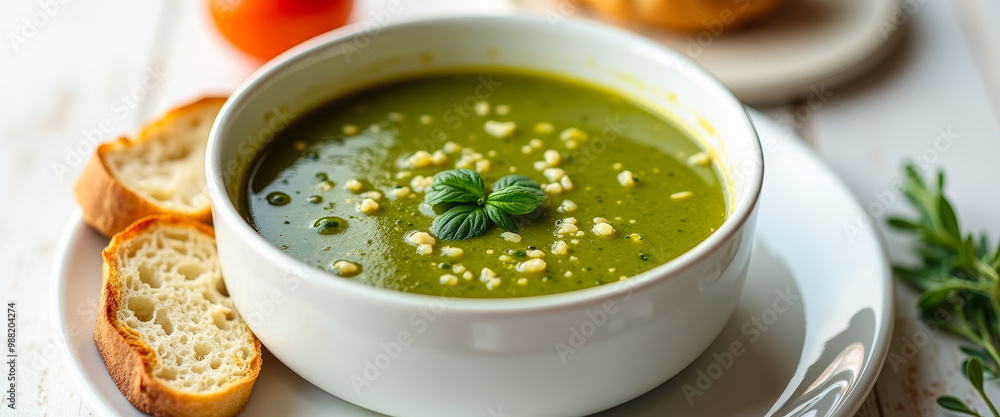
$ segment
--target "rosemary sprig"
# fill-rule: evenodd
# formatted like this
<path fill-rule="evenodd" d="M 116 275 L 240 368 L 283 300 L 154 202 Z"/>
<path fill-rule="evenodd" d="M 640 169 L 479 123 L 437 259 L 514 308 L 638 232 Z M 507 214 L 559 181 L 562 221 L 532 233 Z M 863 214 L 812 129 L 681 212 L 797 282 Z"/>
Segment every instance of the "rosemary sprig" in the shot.
<path fill-rule="evenodd" d="M 1000 243 L 995 250 L 989 250 L 986 235 L 980 235 L 977 240 L 972 234 L 963 235 L 953 208 L 943 192 L 945 181 L 944 174 L 939 171 L 933 189 L 922 177 L 914 165 L 906 165 L 902 192 L 917 213 L 917 218 L 892 217 L 888 220 L 889 226 L 916 236 L 915 252 L 922 260 L 922 266 L 893 266 L 896 275 L 921 292 L 918 304 L 923 320 L 934 320 L 939 326 L 966 339 L 976 346 L 961 348 L 969 357 L 963 364 L 963 372 L 984 399 L 994 417 L 1000 416 L 984 389 L 984 380 L 996 379 L 1000 365 L 1000 274 Z M 936 400 L 941 407 L 955 412 L 982 417 L 979 413 L 954 396 L 942 396 Z"/>

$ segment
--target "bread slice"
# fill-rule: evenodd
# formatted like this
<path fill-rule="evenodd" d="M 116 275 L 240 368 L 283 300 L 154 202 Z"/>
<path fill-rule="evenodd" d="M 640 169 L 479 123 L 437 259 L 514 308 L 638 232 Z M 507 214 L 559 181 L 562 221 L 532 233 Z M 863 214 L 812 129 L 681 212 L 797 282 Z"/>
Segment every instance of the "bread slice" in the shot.
<path fill-rule="evenodd" d="M 74 188 L 78 203 L 82 207 L 84 221 L 109 238 L 140 218 L 155 214 L 173 214 L 186 216 L 208 224 L 212 221 L 205 177 L 204 161 L 207 138 L 215 117 L 226 98 L 206 98 L 168 112 L 163 118 L 143 128 L 134 139 L 126 137 L 99 146 L 80 174 Z"/>
<path fill-rule="evenodd" d="M 114 237 L 103 253 L 103 279 L 100 305 L 94 336 L 97 347 L 112 378 L 126 398 L 139 410 L 155 416 L 234 416 L 244 408 L 261 367 L 261 345 L 241 318 L 226 291 L 218 263 L 213 230 L 208 226 L 181 216 L 160 215 L 142 218 Z"/>
<path fill-rule="evenodd" d="M 786 0 L 611 0 L 584 0 L 583 2 L 603 13 L 628 22 L 642 22 L 660 26 L 679 31 L 693 33 L 706 32 L 715 37 L 738 30 L 748 25 L 766 18 L 775 13 Z"/>

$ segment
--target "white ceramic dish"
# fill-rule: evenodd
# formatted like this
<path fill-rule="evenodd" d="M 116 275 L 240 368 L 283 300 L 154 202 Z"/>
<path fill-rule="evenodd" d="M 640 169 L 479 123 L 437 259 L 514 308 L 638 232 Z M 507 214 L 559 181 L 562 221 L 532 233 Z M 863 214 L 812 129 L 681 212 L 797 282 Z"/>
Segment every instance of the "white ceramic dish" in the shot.
<path fill-rule="evenodd" d="M 299 46 L 266 65 L 230 97 L 213 126 L 206 155 L 208 183 L 220 260 L 227 288 L 242 315 L 265 347 L 298 375 L 338 397 L 376 411 L 396 415 L 459 416 L 489 415 L 487 410 L 502 408 L 523 416 L 587 415 L 621 404 L 663 383 L 690 363 L 716 338 L 734 310 L 746 275 L 764 166 L 756 134 L 741 103 L 716 79 L 683 56 L 627 31 L 584 21 L 567 22 L 554 32 L 545 17 L 500 15 L 435 18 L 390 24 L 373 36 L 356 26 L 328 33 Z M 680 257 L 629 279 L 588 289 L 547 296 L 492 300 L 441 298 L 381 289 L 338 278 L 300 262 L 261 237 L 236 210 L 233 198 L 242 187 L 241 173 L 276 126 L 275 108 L 292 119 L 335 97 L 360 88 L 421 73 L 477 67 L 481 79 L 493 79 L 489 69 L 506 67 L 563 75 L 616 91 L 680 122 L 714 152 L 730 187 L 730 215 L 714 234 Z M 597 156 L 611 140 L 596 134 L 588 145 Z M 484 94 L 503 85 L 484 81 L 469 94 Z"/>
<path fill-rule="evenodd" d="M 887 351 L 892 319 L 892 288 L 887 262 L 875 230 L 865 228 L 852 238 L 842 233 L 843 222 L 855 223 L 864 213 L 846 188 L 797 139 L 778 129 L 774 122 L 755 112 L 753 118 L 763 141 L 772 152 L 765 156 L 769 171 L 763 195 L 756 241 L 745 290 L 731 319 L 707 351 L 673 379 L 641 397 L 600 415 L 605 416 L 807 416 L 852 417 L 874 384 Z M 108 374 L 92 340 L 101 276 L 100 252 L 108 241 L 82 223 L 78 214 L 69 220 L 57 254 L 52 296 L 53 316 L 60 341 L 64 340 L 67 365 L 96 416 L 142 416 L 122 396 Z M 332 396 L 305 381 L 266 352 L 262 372 L 243 416 L 370 416 L 377 415 Z M 754 342 L 742 329 L 756 317 L 769 316 L 780 291 L 798 296 Z M 716 372 L 714 365 L 733 342 L 745 343 L 745 354 L 737 356 L 719 378 L 711 378 L 701 397 L 691 393 L 692 403 L 685 395 L 685 385 L 698 389 L 707 385 L 700 373 Z M 494 410 L 497 415 L 518 415 L 505 408 Z M 448 386 L 450 381 L 428 377 L 428 381 Z"/>
<path fill-rule="evenodd" d="M 727 33 L 719 21 L 708 22 L 705 30 L 698 33 L 678 33 L 647 25 L 615 22 L 684 53 L 707 68 L 729 86 L 742 101 L 753 103 L 782 103 L 815 95 L 825 101 L 832 91 L 867 74 L 883 62 L 900 42 L 909 15 L 919 12 L 923 2 L 904 2 L 900 0 L 789 0 L 772 18 L 739 32 Z M 570 14 L 562 11 L 571 9 L 566 5 L 584 3 L 561 0 L 510 0 L 520 8 L 544 14 L 555 21 L 564 17 L 583 18 L 604 21 L 608 19 L 583 7 L 572 7 Z M 735 8 L 744 5 L 742 0 L 730 2 Z"/>

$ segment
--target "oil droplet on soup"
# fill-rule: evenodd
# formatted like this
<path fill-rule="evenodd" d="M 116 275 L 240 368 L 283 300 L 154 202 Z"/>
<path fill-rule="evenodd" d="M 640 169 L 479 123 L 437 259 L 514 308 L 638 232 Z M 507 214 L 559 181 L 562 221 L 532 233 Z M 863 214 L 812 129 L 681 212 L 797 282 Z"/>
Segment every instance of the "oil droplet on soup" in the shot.
<path fill-rule="evenodd" d="M 281 192 L 273 192 L 268 194 L 266 198 L 268 203 L 274 206 L 282 206 L 286 205 L 291 202 L 290 196 L 285 193 Z"/>

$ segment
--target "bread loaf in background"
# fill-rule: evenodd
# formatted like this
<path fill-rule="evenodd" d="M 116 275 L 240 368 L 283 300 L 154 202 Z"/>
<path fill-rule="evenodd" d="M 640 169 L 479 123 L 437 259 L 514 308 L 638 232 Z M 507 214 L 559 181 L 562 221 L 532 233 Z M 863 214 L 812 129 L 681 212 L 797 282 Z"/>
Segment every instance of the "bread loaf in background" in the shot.
<path fill-rule="evenodd" d="M 587 5 L 600 12 L 625 21 L 648 23 L 684 32 L 717 31 L 734 31 L 754 22 L 759 21 L 769 16 L 777 10 L 784 0 L 581 0 Z"/>

